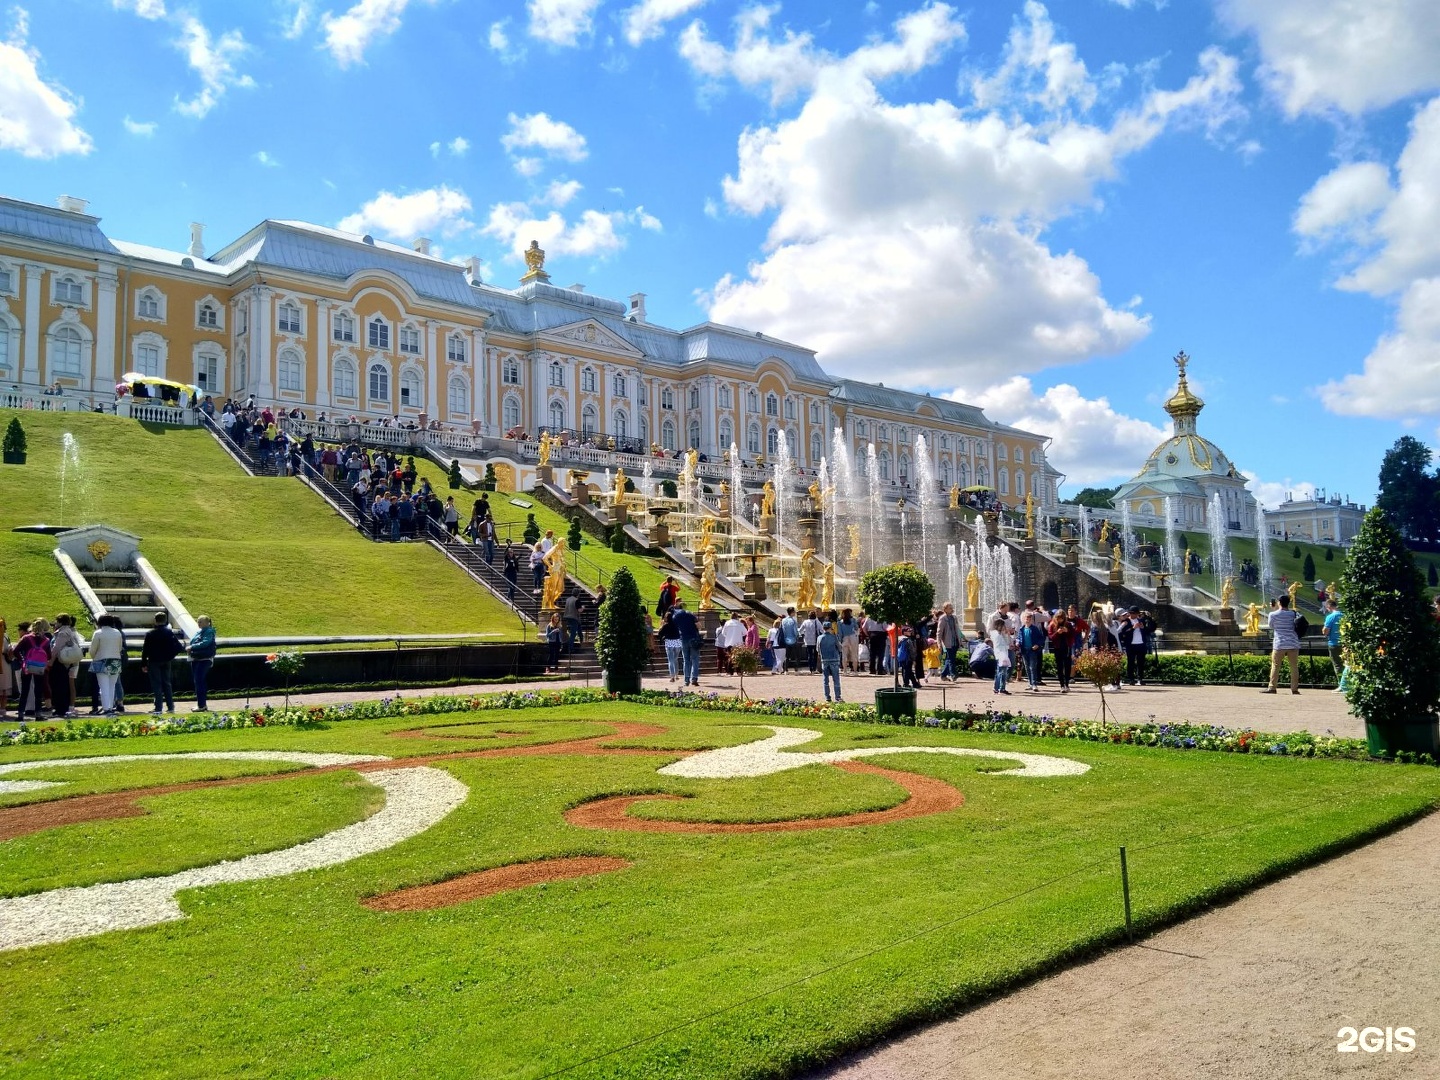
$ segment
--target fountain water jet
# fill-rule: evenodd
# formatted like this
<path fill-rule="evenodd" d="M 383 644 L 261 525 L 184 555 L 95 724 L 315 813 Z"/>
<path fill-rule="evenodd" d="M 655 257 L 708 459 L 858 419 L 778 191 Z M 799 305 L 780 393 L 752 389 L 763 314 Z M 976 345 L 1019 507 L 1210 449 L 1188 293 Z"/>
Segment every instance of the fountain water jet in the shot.
<path fill-rule="evenodd" d="M 933 578 L 935 574 L 931 568 L 931 539 L 938 534 L 936 517 L 939 511 L 934 498 L 934 475 L 926 440 L 923 434 L 917 434 L 914 443 L 921 538 L 921 552 L 920 567 Z"/>

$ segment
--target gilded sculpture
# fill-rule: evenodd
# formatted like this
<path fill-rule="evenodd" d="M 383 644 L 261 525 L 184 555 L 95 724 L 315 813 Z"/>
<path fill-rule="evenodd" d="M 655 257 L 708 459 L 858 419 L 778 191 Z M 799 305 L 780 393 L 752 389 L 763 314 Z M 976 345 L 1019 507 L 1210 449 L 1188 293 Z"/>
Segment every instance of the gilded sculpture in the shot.
<path fill-rule="evenodd" d="M 800 562 L 800 578 L 796 600 L 797 609 L 808 609 L 815 606 L 816 598 L 815 563 L 816 563 L 815 552 L 814 548 L 805 548 L 801 555 Z"/>
<path fill-rule="evenodd" d="M 818 513 L 822 512 L 824 508 L 824 495 L 818 481 L 812 481 L 808 488 L 808 492 L 812 507 L 813 512 Z"/>
<path fill-rule="evenodd" d="M 532 239 L 530 246 L 524 252 L 524 258 L 527 270 L 526 277 L 537 276 L 543 272 L 545 257 L 545 251 L 539 247 L 538 241 Z"/>
<path fill-rule="evenodd" d="M 547 567 L 547 574 L 543 585 L 541 607 L 547 609 L 557 608 L 566 585 L 566 540 L 559 537 L 544 558 L 544 562 Z"/>
<path fill-rule="evenodd" d="M 1112 533 L 1109 521 L 1103 520 L 1099 537 L 1099 541 L 1102 546 L 1109 546 L 1111 541 Z"/>
<path fill-rule="evenodd" d="M 1250 603 L 1246 613 L 1244 634 L 1248 636 L 1259 636 L 1261 628 L 1261 615 L 1258 603 Z"/>
<path fill-rule="evenodd" d="M 1303 584 L 1298 579 L 1290 583 L 1287 590 L 1290 602 L 1290 606 L 1292 610 L 1297 610 L 1298 594 Z"/>
<path fill-rule="evenodd" d="M 699 587 L 700 599 L 699 610 L 711 610 L 713 606 L 713 594 L 716 582 L 717 570 L 715 548 L 707 542 L 702 553 L 702 568 Z M 706 522 L 713 520 L 706 518 Z"/>
<path fill-rule="evenodd" d="M 821 608 L 827 610 L 834 606 L 835 578 L 835 569 L 833 563 L 827 563 L 823 572 L 820 604 Z"/>
<path fill-rule="evenodd" d="M 538 464 L 542 467 L 549 467 L 553 441 L 547 431 L 542 431 L 539 440 L 539 446 L 538 450 L 539 458 Z"/>
<path fill-rule="evenodd" d="M 961 490 L 958 484 L 954 484 L 949 491 L 949 509 L 954 510 L 960 509 L 960 500 Z"/>
<path fill-rule="evenodd" d="M 762 516 L 774 517 L 775 512 L 776 490 L 772 481 L 767 479 L 762 486 L 762 497 L 761 512 Z"/>
<path fill-rule="evenodd" d="M 860 526 L 853 524 L 847 526 L 849 538 L 849 559 L 853 562 L 858 562 L 860 556 L 861 534 Z"/>
<path fill-rule="evenodd" d="M 1235 595 L 1234 580 L 1233 576 L 1226 577 L 1222 586 L 1220 598 L 1220 608 L 1233 608 Z"/>
<path fill-rule="evenodd" d="M 966 591 L 966 601 L 967 609 L 973 611 L 979 611 L 981 585 L 982 581 L 976 565 L 972 563 L 965 579 Z"/>
<path fill-rule="evenodd" d="M 1111 552 L 1112 560 L 1111 572 L 1119 572 L 1122 568 L 1122 552 L 1119 544 L 1115 544 L 1112 548 Z"/>
<path fill-rule="evenodd" d="M 1184 552 L 1184 561 L 1182 565 L 1181 572 L 1188 575 L 1192 564 L 1192 550 L 1187 547 Z"/>
<path fill-rule="evenodd" d="M 706 516 L 701 518 L 701 535 L 700 546 L 702 550 L 711 548 L 713 543 L 713 534 L 716 524 L 716 519 L 712 517 Z"/>
<path fill-rule="evenodd" d="M 1036 536 L 1036 524 L 1035 503 L 1032 493 L 1027 493 L 1025 499 L 1025 507 L 1026 539 L 1034 540 Z"/>
<path fill-rule="evenodd" d="M 623 468 L 618 468 L 614 478 L 613 495 L 613 499 L 616 504 L 623 503 L 626 494 L 627 478 Z"/>

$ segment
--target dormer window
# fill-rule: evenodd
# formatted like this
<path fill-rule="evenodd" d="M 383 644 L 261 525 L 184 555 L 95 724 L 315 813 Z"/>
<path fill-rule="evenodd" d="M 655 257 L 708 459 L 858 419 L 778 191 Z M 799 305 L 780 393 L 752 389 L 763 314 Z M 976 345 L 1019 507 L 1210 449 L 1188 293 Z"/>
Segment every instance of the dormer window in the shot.
<path fill-rule="evenodd" d="M 280 333 L 299 334 L 301 330 L 301 313 L 298 306 L 286 301 L 279 306 L 277 316 L 277 328 Z"/>

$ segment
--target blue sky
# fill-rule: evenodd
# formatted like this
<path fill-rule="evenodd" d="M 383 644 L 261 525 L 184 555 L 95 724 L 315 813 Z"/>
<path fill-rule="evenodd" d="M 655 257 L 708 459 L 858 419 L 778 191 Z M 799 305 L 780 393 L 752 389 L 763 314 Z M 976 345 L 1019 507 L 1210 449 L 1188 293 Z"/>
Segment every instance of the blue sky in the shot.
<path fill-rule="evenodd" d="M 204 221 L 212 251 L 266 217 L 298 218 L 407 241 L 428 234 L 448 258 L 483 257 L 487 280 L 512 285 L 524 269 L 517 252 L 538 237 L 555 281 L 618 297 L 644 290 L 652 320 L 680 328 L 713 317 L 815 347 L 830 372 L 959 396 L 1001 419 L 1055 435 L 1052 457 L 1077 483 L 1115 482 L 1136 470 L 1159 436 L 1178 349 L 1191 354 L 1193 383 L 1209 403 L 1200 425 L 1253 478 L 1263 501 L 1313 484 L 1369 503 L 1382 453 L 1404 431 L 1436 444 L 1440 402 L 1440 34 L 1430 0 L 1054 0 L 1050 3 L 736 3 L 717 0 L 231 0 L 39 0 L 0 12 L 0 193 L 46 203 L 63 192 L 87 198 L 112 237 L 183 248 L 190 220 Z"/>

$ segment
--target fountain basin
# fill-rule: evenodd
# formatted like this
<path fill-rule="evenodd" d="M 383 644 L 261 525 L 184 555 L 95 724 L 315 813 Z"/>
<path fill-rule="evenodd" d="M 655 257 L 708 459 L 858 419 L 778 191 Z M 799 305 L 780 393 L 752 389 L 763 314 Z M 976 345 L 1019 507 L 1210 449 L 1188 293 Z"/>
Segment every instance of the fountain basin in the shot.
<path fill-rule="evenodd" d="M 79 526 L 66 526 L 42 524 L 29 525 L 14 527 L 11 532 L 50 535 L 55 535 L 75 529 Z"/>

